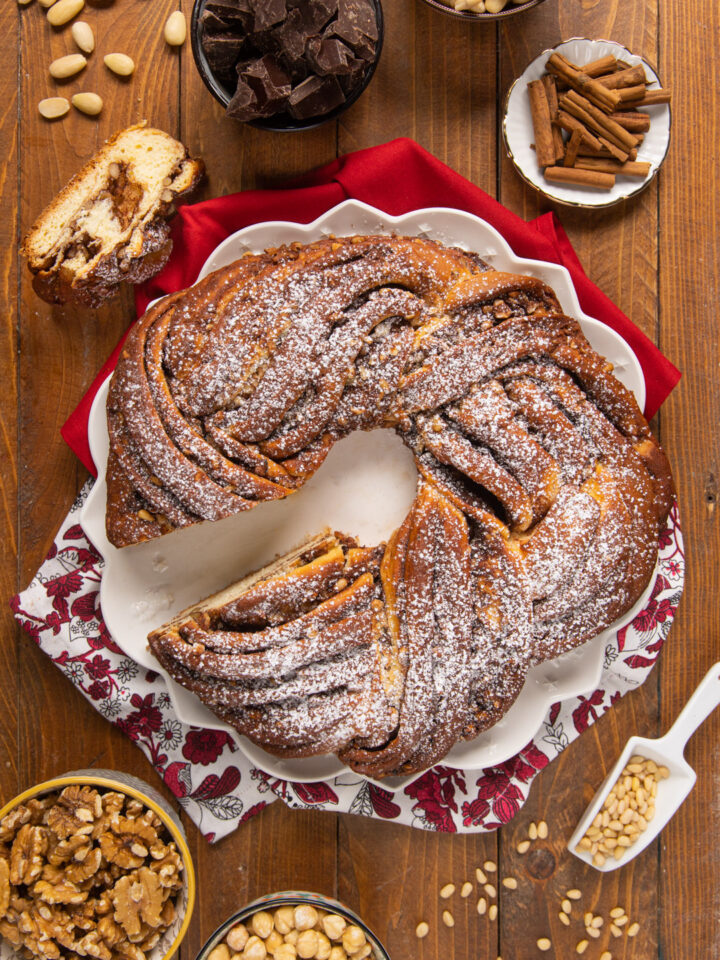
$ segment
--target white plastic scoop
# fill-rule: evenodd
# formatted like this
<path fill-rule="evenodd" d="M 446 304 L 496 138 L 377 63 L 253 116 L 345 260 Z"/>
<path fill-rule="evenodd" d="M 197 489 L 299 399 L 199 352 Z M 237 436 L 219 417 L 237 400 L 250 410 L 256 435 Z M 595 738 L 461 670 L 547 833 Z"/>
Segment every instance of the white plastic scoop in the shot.
<path fill-rule="evenodd" d="M 644 850 L 656 837 L 675 813 L 692 789 L 696 780 L 695 772 L 684 759 L 683 753 L 689 737 L 720 703 L 720 661 L 712 666 L 666 734 L 658 739 L 631 737 L 618 760 L 596 793 L 568 843 L 570 852 L 601 872 L 608 872 L 623 866 Z M 621 858 L 607 857 L 602 865 L 594 863 L 590 852 L 576 849 L 602 807 L 605 800 L 631 758 L 637 754 L 669 770 L 669 777 L 658 781 L 654 815 L 647 827 L 633 844 L 625 849 Z"/>

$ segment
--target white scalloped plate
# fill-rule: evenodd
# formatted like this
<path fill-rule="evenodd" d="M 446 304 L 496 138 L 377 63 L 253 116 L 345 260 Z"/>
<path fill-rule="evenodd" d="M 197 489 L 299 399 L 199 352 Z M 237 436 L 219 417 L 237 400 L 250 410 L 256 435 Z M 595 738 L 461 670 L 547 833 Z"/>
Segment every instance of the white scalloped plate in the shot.
<path fill-rule="evenodd" d="M 598 208 L 611 206 L 640 192 L 654 179 L 667 153 L 670 137 L 671 113 L 669 105 L 661 104 L 645 107 L 651 118 L 650 127 L 638 151 L 638 160 L 651 163 L 650 171 L 644 180 L 619 176 L 610 191 L 563 185 L 545 180 L 537 163 L 535 151 L 531 148 L 532 136 L 532 121 L 526 88 L 529 82 L 540 78 L 545 71 L 545 64 L 552 52 L 560 52 L 571 61 L 580 65 L 607 55 L 612 55 L 633 65 L 642 65 L 652 89 L 660 86 L 659 76 L 648 62 L 615 41 L 573 38 L 544 51 L 534 59 L 512 85 L 507 95 L 502 130 L 507 152 L 521 176 L 541 193 L 562 204 L 587 208 Z"/>
<path fill-rule="evenodd" d="M 391 431 L 355 434 L 336 444 L 318 473 L 298 493 L 282 501 L 263 503 L 248 513 L 176 531 L 157 540 L 117 550 L 105 537 L 105 467 L 109 448 L 105 412 L 107 381 L 94 400 L 89 420 L 89 443 L 99 474 L 81 514 L 83 528 L 106 562 L 99 595 L 106 625 L 119 647 L 139 663 L 164 674 L 178 719 L 190 724 L 228 730 L 254 765 L 280 778 L 308 782 L 324 780 L 348 771 L 335 756 L 279 761 L 220 721 L 197 697 L 169 678 L 147 647 L 147 634 L 183 608 L 220 589 L 326 527 L 350 533 L 369 545 L 386 538 L 401 522 L 415 495 L 416 474 L 411 454 Z M 356 201 L 345 201 L 309 225 L 279 222 L 254 225 L 231 236 L 214 251 L 201 271 L 200 278 L 246 253 L 296 240 L 307 242 L 327 234 L 390 233 L 422 235 L 479 252 L 495 269 L 538 276 L 553 287 L 565 312 L 578 318 L 591 344 L 613 362 L 618 377 L 633 391 L 642 409 L 646 389 L 640 365 L 630 347 L 611 329 L 582 313 L 568 271 L 558 265 L 516 258 L 503 238 L 487 223 L 465 212 L 442 208 L 425 209 L 396 218 Z M 606 640 L 620 623 L 581 647 L 531 670 L 517 702 L 500 722 L 472 742 L 456 745 L 443 762 L 467 769 L 477 769 L 504 761 L 527 743 L 539 727 L 551 703 L 595 689 L 600 677 Z M 621 622 L 628 622 L 642 606 L 643 597 Z M 413 777 L 382 781 L 394 788 Z"/>

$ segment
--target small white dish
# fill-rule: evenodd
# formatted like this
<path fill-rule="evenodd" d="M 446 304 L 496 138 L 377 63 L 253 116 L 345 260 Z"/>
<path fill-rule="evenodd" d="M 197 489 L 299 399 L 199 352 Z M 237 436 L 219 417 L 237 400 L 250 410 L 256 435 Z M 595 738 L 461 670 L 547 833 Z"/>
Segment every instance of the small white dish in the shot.
<path fill-rule="evenodd" d="M 620 44 L 613 41 L 573 38 L 544 51 L 534 59 L 512 85 L 507 95 L 502 130 L 507 153 L 524 180 L 544 195 L 564 205 L 586 208 L 599 208 L 611 206 L 640 192 L 654 179 L 667 153 L 670 137 L 671 113 L 669 104 L 659 104 L 641 108 L 651 115 L 650 127 L 638 151 L 638 161 L 651 163 L 650 172 L 644 180 L 619 176 L 611 190 L 604 191 L 555 183 L 545 180 L 532 148 L 533 130 L 527 87 L 529 82 L 540 78 L 545 72 L 546 61 L 553 52 L 559 52 L 580 66 L 610 54 L 632 65 L 642 65 L 653 90 L 661 85 L 657 73 L 645 59 L 632 53 Z"/>
<path fill-rule="evenodd" d="M 159 539 L 117 550 L 105 535 L 105 469 L 109 444 L 105 412 L 107 382 L 96 395 L 89 418 L 89 443 L 99 474 L 80 516 L 83 529 L 106 562 L 99 596 L 106 624 L 117 645 L 143 666 L 164 675 L 176 714 L 185 723 L 228 731 L 252 763 L 278 778 L 306 782 L 325 780 L 349 771 L 334 755 L 286 760 L 273 757 L 217 718 L 202 702 L 163 671 L 147 646 L 147 634 L 179 611 L 222 588 L 327 527 L 348 533 L 369 544 L 385 540 L 402 521 L 416 493 L 416 473 L 412 456 L 392 432 L 356 433 L 335 445 L 319 472 L 297 493 L 285 500 L 262 503 L 251 511 L 216 522 L 177 530 Z M 626 342 L 609 327 L 583 313 L 567 269 L 555 264 L 518 258 L 495 228 L 471 214 L 447 208 L 428 208 L 395 218 L 358 201 L 345 201 L 312 223 L 271 222 L 254 225 L 229 236 L 206 260 L 198 279 L 246 254 L 293 241 L 308 242 L 328 234 L 385 233 L 420 235 L 477 252 L 495 269 L 537 276 L 554 288 L 564 312 L 577 318 L 592 346 L 613 363 L 615 375 L 633 392 L 642 410 L 645 399 L 645 382 L 639 362 Z M 471 742 L 457 744 L 443 762 L 463 769 L 479 769 L 505 761 L 528 743 L 541 724 L 551 704 L 596 689 L 601 676 L 605 646 L 617 630 L 641 611 L 654 584 L 654 576 L 645 593 L 621 621 L 580 647 L 532 669 L 517 700 L 500 722 Z M 415 776 L 382 781 L 390 790 L 412 780 Z"/>
<path fill-rule="evenodd" d="M 618 760 L 596 793 L 568 843 L 568 849 L 577 857 L 600 872 L 609 872 L 625 865 L 646 849 L 674 815 L 691 791 L 696 781 L 696 773 L 684 759 L 684 749 L 690 736 L 720 703 L 720 660 L 711 667 L 671 727 L 663 737 L 656 739 L 637 737 L 630 738 Z M 637 754 L 668 768 L 670 777 L 658 782 L 654 817 L 636 842 L 626 849 L 621 859 L 607 858 L 602 866 L 594 864 L 589 853 L 575 849 L 602 806 L 605 799 L 631 757 Z"/>

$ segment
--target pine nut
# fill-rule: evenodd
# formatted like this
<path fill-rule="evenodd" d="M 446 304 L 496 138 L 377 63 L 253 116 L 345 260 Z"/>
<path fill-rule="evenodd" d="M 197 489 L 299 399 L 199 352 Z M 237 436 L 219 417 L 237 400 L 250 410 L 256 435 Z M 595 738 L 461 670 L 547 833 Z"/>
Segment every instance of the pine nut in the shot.
<path fill-rule="evenodd" d="M 612 918 L 616 918 L 625 915 L 625 909 L 619 906 L 610 910 L 609 915 Z"/>
<path fill-rule="evenodd" d="M 454 927 L 455 922 L 453 915 L 449 911 L 445 910 L 442 915 L 442 918 L 444 925 L 450 928 Z"/>
<path fill-rule="evenodd" d="M 90 92 L 81 92 L 72 96 L 72 105 L 81 112 L 90 116 L 96 116 L 102 111 L 103 103 L 102 99 L 98 94 Z"/>
<path fill-rule="evenodd" d="M 95 37 L 91 25 L 85 21 L 77 21 L 72 25 L 71 32 L 72 38 L 80 50 L 85 54 L 91 54 L 95 48 Z"/>
<path fill-rule="evenodd" d="M 627 934 L 628 937 L 635 937 L 638 933 L 640 929 L 640 925 L 638 922 L 634 922 L 628 927 Z"/>
<path fill-rule="evenodd" d="M 570 900 L 566 896 L 562 901 L 561 905 L 562 909 L 565 913 L 570 914 L 572 907 Z"/>
<path fill-rule="evenodd" d="M 131 76 L 135 69 L 135 64 L 131 57 L 122 53 L 112 53 L 104 56 L 104 63 L 108 69 L 117 75 L 122 76 Z"/>
<path fill-rule="evenodd" d="M 569 926 L 571 921 L 569 916 L 564 911 L 560 911 L 558 915 L 560 920 L 564 925 Z"/>
<path fill-rule="evenodd" d="M 600 955 L 600 960 L 613 960 L 612 955 L 609 951 L 605 951 Z"/>
<path fill-rule="evenodd" d="M 622 930 L 613 923 L 610 926 L 610 931 L 613 936 L 617 938 L 622 936 Z"/>
<path fill-rule="evenodd" d="M 81 54 L 70 54 L 54 60 L 50 65 L 49 70 L 51 76 L 55 79 L 64 79 L 72 76 L 80 72 L 87 64 L 87 59 Z"/>
<path fill-rule="evenodd" d="M 542 820 L 538 823 L 537 830 L 539 839 L 547 839 L 549 831 L 546 821 Z"/>
<path fill-rule="evenodd" d="M 164 37 L 167 44 L 171 46 L 182 46 L 185 42 L 187 34 L 187 26 L 185 17 L 182 11 L 177 10 L 170 15 L 165 25 L 164 32 Z"/>
<path fill-rule="evenodd" d="M 587 911 L 584 915 L 583 920 L 585 927 L 590 926 L 591 922 L 592 922 L 593 916 L 592 912 Z"/>
<path fill-rule="evenodd" d="M 505 877 L 502 882 L 505 888 L 513 890 L 517 889 L 518 884 L 516 879 L 513 877 Z"/>
<path fill-rule="evenodd" d="M 526 839 L 518 843 L 516 848 L 518 853 L 522 855 L 522 854 L 526 853 L 530 846 L 530 840 Z"/>
<path fill-rule="evenodd" d="M 471 882 L 464 882 L 459 895 L 463 898 L 467 898 L 471 893 L 473 888 Z"/>
<path fill-rule="evenodd" d="M 29 3 L 33 1 L 31 0 L 17 0 L 17 1 L 20 6 L 24 6 L 29 5 Z"/>
<path fill-rule="evenodd" d="M 531 840 L 536 840 L 538 836 L 538 831 L 536 823 L 534 821 L 530 823 L 528 831 L 528 835 Z"/>
<path fill-rule="evenodd" d="M 446 883 L 441 889 L 439 894 L 442 899 L 447 899 L 453 895 L 456 889 L 454 883 Z"/>
<path fill-rule="evenodd" d="M 416 936 L 418 939 L 422 939 L 428 935 L 429 931 L 429 925 L 423 921 L 418 924 L 415 931 Z"/>
<path fill-rule="evenodd" d="M 495 921 L 497 917 L 498 909 L 496 904 L 492 904 L 489 908 L 488 915 L 490 921 Z"/>
<path fill-rule="evenodd" d="M 591 927 L 599 929 L 603 926 L 604 921 L 602 916 L 596 915 L 598 916 L 594 916 L 591 922 Z"/>
<path fill-rule="evenodd" d="M 629 920 L 628 916 L 624 914 L 624 915 L 615 919 L 615 926 L 621 927 L 625 925 Z"/>
<path fill-rule="evenodd" d="M 567 891 L 566 896 L 571 900 L 581 900 L 582 894 L 580 890 L 574 888 Z"/>
<path fill-rule="evenodd" d="M 61 26 L 67 23 L 80 13 L 84 6 L 84 0 L 58 0 L 49 10 L 47 14 L 47 18 L 50 24 L 54 26 Z"/>
<path fill-rule="evenodd" d="M 537 947 L 540 951 L 545 952 L 551 949 L 552 944 L 549 938 L 543 937 L 545 938 L 539 938 L 536 942 Z"/>
<path fill-rule="evenodd" d="M 597 866 L 603 866 L 605 863 L 605 856 L 599 852 L 594 855 L 593 860 L 593 864 Z"/>
<path fill-rule="evenodd" d="M 480 897 L 477 902 L 476 908 L 479 915 L 484 915 L 487 910 L 487 901 L 485 897 Z"/>
<path fill-rule="evenodd" d="M 576 953 L 580 954 L 584 954 L 589 944 L 589 940 L 583 939 L 577 943 L 576 948 Z"/>
<path fill-rule="evenodd" d="M 484 869 L 489 873 L 494 873 L 497 869 L 496 863 L 491 860 L 486 860 L 483 865 Z"/>
<path fill-rule="evenodd" d="M 496 898 L 497 892 L 495 886 L 489 883 L 484 885 L 484 889 L 490 898 Z"/>
<path fill-rule="evenodd" d="M 594 939 L 597 939 L 602 935 L 599 929 L 592 927 L 587 927 L 586 930 L 587 935 Z"/>
<path fill-rule="evenodd" d="M 57 0 L 39 0 L 40 5 L 46 9 L 52 6 L 56 1 Z"/>
<path fill-rule="evenodd" d="M 70 109 L 70 105 L 67 99 L 62 97 L 54 97 L 41 100 L 38 105 L 38 109 L 41 115 L 48 120 L 58 119 L 66 115 Z"/>
<path fill-rule="evenodd" d="M 481 868 L 476 868 L 476 876 L 478 883 L 483 884 L 487 883 L 487 877 Z"/>

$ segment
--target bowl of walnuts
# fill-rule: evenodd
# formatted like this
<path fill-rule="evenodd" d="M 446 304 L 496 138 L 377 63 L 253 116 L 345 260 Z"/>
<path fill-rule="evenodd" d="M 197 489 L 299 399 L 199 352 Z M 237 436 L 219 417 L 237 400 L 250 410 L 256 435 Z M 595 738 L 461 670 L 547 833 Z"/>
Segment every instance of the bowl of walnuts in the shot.
<path fill-rule="evenodd" d="M 320 894 L 297 891 L 286 891 L 260 897 L 231 916 L 214 932 L 202 949 L 196 960 L 229 960 L 238 955 L 245 960 L 265 960 L 271 956 L 274 960 L 367 960 L 389 960 L 386 950 L 372 931 L 354 912 L 338 901 Z"/>
<path fill-rule="evenodd" d="M 45 960 L 70 960 L 80 955 L 102 960 L 166 960 L 175 952 L 189 925 L 195 894 L 194 869 L 180 820 L 163 798 L 140 780 L 122 773 L 99 771 L 75 771 L 28 789 L 0 809 L 0 960 L 32 956 Z"/>

